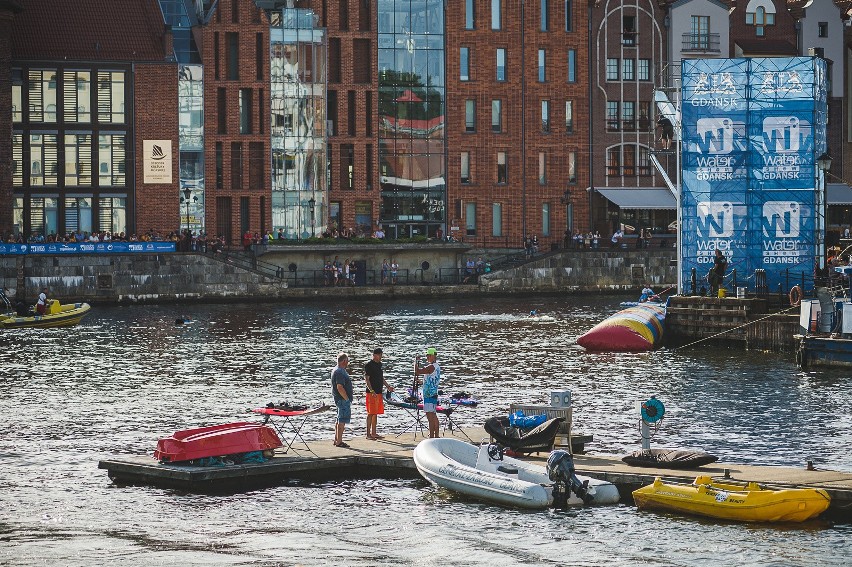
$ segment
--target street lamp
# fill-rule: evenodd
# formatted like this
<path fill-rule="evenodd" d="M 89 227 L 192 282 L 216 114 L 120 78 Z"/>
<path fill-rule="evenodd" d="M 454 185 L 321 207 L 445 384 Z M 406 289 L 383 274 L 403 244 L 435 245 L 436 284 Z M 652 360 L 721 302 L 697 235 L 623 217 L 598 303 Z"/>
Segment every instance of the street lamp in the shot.
<path fill-rule="evenodd" d="M 183 188 L 182 192 L 184 196 L 184 200 L 186 212 L 186 217 L 187 231 L 188 233 L 190 229 L 189 212 L 189 202 L 192 195 L 192 190 L 188 187 L 184 189 Z"/>
<path fill-rule="evenodd" d="M 309 208 L 311 217 L 311 237 L 313 238 L 315 235 L 315 207 L 316 201 L 312 196 L 308 201 Z"/>

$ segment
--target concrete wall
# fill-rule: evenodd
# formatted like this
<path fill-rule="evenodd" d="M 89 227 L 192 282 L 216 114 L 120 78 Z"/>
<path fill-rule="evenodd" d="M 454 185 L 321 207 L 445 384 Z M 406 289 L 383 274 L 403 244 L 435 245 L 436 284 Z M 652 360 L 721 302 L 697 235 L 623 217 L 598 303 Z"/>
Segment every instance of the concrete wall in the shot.
<path fill-rule="evenodd" d="M 636 292 L 647 282 L 660 291 L 675 281 L 674 250 L 638 250 L 572 251 L 550 255 L 518 267 L 483 276 L 479 285 L 432 285 L 429 276 L 456 251 L 421 247 L 417 250 L 398 250 L 398 258 L 402 266 L 414 266 L 423 261 L 435 262 L 421 284 L 418 277 L 412 285 L 352 287 L 290 287 L 282 280 L 266 277 L 200 254 L 44 256 L 0 256 L 0 285 L 32 304 L 39 289 L 48 286 L 51 296 L 63 302 L 85 301 L 100 304 L 140 302 L 159 303 L 195 301 L 261 301 L 323 297 L 357 298 L 480 295 L 494 293 L 574 293 L 629 290 Z M 301 266 L 328 257 L 331 252 L 320 253 L 306 249 L 303 257 L 281 251 L 264 255 L 273 259 L 277 253 L 281 262 L 295 262 Z M 357 251 L 339 248 L 341 257 L 374 258 L 379 262 L 383 256 L 394 256 L 386 250 Z"/>

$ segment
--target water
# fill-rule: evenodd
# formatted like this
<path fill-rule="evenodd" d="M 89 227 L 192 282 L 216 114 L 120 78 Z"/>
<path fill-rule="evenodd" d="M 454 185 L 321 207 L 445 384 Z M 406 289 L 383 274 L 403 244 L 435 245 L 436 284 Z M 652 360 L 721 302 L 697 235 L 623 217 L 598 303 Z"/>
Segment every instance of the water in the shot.
<path fill-rule="evenodd" d="M 392 565 L 639 565 L 847 565 L 852 526 L 821 521 L 789 526 L 753 526 L 638 511 L 630 505 L 551 512 L 523 512 L 469 501 L 412 479 L 349 480 L 294 484 L 229 495 L 200 495 L 158 488 L 113 486 L 96 462 L 117 455 L 151 454 L 158 438 L 180 429 L 253 418 L 245 410 L 274 400 L 313 403 L 329 400 L 328 371 L 342 349 L 361 367 L 375 346 L 383 346 L 389 381 L 403 387 L 410 382 L 413 357 L 432 345 L 438 349 L 445 391 L 471 391 L 483 404 L 454 414 L 462 425 L 481 424 L 487 416 L 505 414 L 510 402 L 548 403 L 550 390 L 572 389 L 576 430 L 595 435 L 589 453 L 622 454 L 640 446 L 634 403 L 654 394 L 666 404 L 667 413 L 653 445 L 707 450 L 728 462 L 803 467 L 807 459 L 822 467 L 851 472 L 852 378 L 842 371 L 800 371 L 789 356 L 704 347 L 647 354 L 588 354 L 572 344 L 575 337 L 617 308 L 617 298 L 466 299 L 462 301 L 358 302 L 173 307 L 97 307 L 79 328 L 0 333 L 3 364 L 0 368 L 0 422 L 6 425 L 0 441 L 0 563 L 12 565 Z M 312 419 L 307 439 L 332 438 L 333 417 Z M 403 413 L 390 410 L 379 421 L 379 432 L 404 429 Z M 364 412 L 359 402 L 347 434 L 364 435 Z M 534 321 L 525 316 L 533 308 L 554 317 L 553 321 Z M 186 326 L 173 325 L 182 314 L 193 320 Z"/>

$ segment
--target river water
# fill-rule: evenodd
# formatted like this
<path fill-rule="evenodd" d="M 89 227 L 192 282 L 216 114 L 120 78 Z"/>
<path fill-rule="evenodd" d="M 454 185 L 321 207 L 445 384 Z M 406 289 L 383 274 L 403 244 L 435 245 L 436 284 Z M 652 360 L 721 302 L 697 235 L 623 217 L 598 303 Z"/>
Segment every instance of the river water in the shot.
<path fill-rule="evenodd" d="M 594 454 L 623 454 L 640 446 L 635 403 L 654 394 L 666 404 L 666 416 L 653 446 L 704 449 L 729 462 L 803 467 L 809 459 L 818 467 L 852 472 L 852 378 L 845 371 L 798 371 L 790 356 L 697 346 L 648 354 L 586 354 L 573 339 L 617 308 L 617 298 L 571 297 L 314 303 L 290 305 L 256 304 L 96 308 L 79 328 L 0 333 L 3 361 L 0 367 L 0 421 L 6 429 L 0 437 L 0 565 L 475 565 L 849 565 L 852 526 L 819 520 L 800 525 L 752 526 L 639 511 L 629 505 L 550 512 L 522 512 L 466 500 L 412 479 L 345 479 L 333 482 L 299 483 L 229 495 L 202 495 L 149 487 L 113 485 L 97 461 L 118 455 L 150 454 L 159 438 L 181 429 L 247 419 L 245 409 L 272 401 L 329 402 L 328 372 L 338 351 L 346 350 L 359 368 L 375 346 L 383 346 L 389 382 L 407 385 L 414 355 L 431 346 L 438 348 L 444 390 L 471 392 L 482 405 L 455 413 L 461 425 L 481 424 L 487 416 L 505 414 L 510 402 L 547 403 L 550 390 L 572 390 L 576 431 L 595 435 L 587 451 Z M 313 420 L 306 438 L 332 438 L 333 416 Z M 403 417 L 391 411 L 380 419 L 380 433 L 404 429 Z M 348 434 L 363 435 L 364 412 L 358 403 Z M 552 316 L 552 321 L 527 318 L 531 308 Z M 192 319 L 186 326 L 173 324 L 181 315 Z"/>

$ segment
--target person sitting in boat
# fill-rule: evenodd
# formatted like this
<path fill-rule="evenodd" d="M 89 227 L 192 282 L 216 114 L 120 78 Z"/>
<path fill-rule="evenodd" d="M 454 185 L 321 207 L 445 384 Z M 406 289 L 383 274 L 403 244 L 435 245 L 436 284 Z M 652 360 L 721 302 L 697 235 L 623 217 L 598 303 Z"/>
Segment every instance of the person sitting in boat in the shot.
<path fill-rule="evenodd" d="M 36 305 L 36 313 L 39 315 L 45 315 L 49 301 L 47 297 L 48 288 L 46 286 L 39 295 Z"/>

